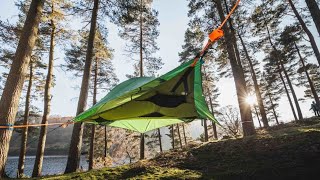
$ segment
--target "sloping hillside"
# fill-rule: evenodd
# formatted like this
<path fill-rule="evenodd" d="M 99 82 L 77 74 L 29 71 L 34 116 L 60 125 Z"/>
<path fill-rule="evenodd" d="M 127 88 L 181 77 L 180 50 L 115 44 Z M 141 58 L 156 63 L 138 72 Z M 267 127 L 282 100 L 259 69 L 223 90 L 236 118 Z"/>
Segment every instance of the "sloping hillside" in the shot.
<path fill-rule="evenodd" d="M 58 176 L 54 176 L 46 177 L 45 179 L 127 179 L 131 178 L 136 179 L 152 178 L 161 179 L 320 179 L 320 121 L 317 119 L 309 119 L 298 123 L 291 123 L 271 128 L 267 130 L 259 130 L 257 135 L 241 139 L 233 139 L 207 143 L 179 150 L 164 153 L 153 159 L 141 161 L 134 164 L 115 168 L 107 168 L 80 173 L 75 173 Z"/>

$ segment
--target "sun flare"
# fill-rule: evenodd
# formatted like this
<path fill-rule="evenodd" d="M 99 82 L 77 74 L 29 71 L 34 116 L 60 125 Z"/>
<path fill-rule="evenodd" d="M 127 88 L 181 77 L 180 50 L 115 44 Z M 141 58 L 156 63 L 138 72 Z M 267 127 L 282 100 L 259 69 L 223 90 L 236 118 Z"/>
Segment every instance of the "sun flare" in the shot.
<path fill-rule="evenodd" d="M 246 103 L 250 105 L 252 105 L 256 104 L 257 101 L 255 96 L 251 95 L 250 95 L 246 97 Z"/>

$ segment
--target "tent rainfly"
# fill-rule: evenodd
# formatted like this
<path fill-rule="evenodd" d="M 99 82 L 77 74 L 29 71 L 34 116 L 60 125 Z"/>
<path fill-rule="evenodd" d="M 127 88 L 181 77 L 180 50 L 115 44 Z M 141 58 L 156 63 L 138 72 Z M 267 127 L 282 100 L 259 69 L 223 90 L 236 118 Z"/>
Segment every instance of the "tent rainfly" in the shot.
<path fill-rule="evenodd" d="M 201 70 L 202 61 L 198 61 L 193 67 L 194 59 L 185 63 L 171 71 L 157 78 L 149 77 L 132 78 L 119 84 L 95 105 L 86 111 L 77 116 L 73 121 L 80 122 L 99 124 L 127 129 L 143 133 L 162 127 L 182 122 L 189 122 L 198 119 L 209 119 L 218 123 L 214 117 L 210 112 L 203 96 Z"/>

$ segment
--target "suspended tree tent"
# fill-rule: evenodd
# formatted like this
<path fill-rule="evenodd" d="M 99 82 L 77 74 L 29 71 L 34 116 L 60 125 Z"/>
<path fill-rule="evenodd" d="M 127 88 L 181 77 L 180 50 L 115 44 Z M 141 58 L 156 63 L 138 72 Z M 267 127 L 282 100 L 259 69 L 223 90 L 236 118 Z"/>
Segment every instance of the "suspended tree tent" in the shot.
<path fill-rule="evenodd" d="M 77 116 L 74 120 L 76 122 L 82 122 L 91 123 L 123 128 L 135 131 L 142 133 L 166 126 L 182 122 L 189 122 L 198 119 L 208 119 L 218 123 L 214 117 L 210 112 L 203 96 L 201 71 L 202 59 L 210 46 L 224 35 L 222 28 L 236 8 L 239 4 L 241 0 L 237 0 L 236 3 L 219 27 L 209 34 L 209 39 L 207 43 L 200 53 L 192 60 L 157 78 L 148 77 L 132 78 L 122 83 L 117 86 L 101 100 L 95 105 L 86 111 Z"/>
<path fill-rule="evenodd" d="M 128 129 L 142 133 L 173 124 L 192 121 L 196 119 L 208 119 L 217 122 L 209 110 L 203 95 L 201 71 L 201 61 L 196 61 L 192 60 L 185 63 L 171 71 L 157 78 L 147 77 L 133 78 L 121 83 L 112 90 L 94 106 L 77 116 L 74 121 L 79 122 L 92 123 Z"/>

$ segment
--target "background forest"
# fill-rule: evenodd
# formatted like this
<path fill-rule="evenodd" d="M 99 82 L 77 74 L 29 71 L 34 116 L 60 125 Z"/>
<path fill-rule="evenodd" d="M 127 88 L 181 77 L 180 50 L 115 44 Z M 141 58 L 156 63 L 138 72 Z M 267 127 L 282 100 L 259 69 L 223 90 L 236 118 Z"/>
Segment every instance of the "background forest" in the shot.
<path fill-rule="evenodd" d="M 141 0 L 87 0 L 83 1 L 69 0 L 53 0 L 41 1 L 37 4 L 30 0 L 1 1 L 0 26 L 0 92 L 1 102 L 0 117 L 14 117 L 15 124 L 65 122 L 95 104 L 119 83 L 133 77 L 158 76 L 195 57 L 207 40 L 207 35 L 219 25 L 236 1 L 232 0 L 216 0 L 212 1 L 196 0 L 179 1 Z M 44 155 L 61 154 L 65 155 L 69 153 L 66 172 L 72 172 L 79 168 L 79 157 L 84 154 L 88 158 L 89 169 L 136 161 L 141 159 L 154 157 L 158 153 L 171 148 L 181 148 L 194 141 L 208 141 L 209 139 L 234 138 L 255 134 L 255 128 L 264 128 L 293 120 L 298 121 L 314 115 L 310 108 L 312 101 L 320 105 L 319 95 L 320 89 L 319 67 L 320 63 L 320 21 L 317 17 L 320 13 L 318 0 L 243 0 L 240 5 L 224 27 L 225 36 L 211 47 L 204 58 L 203 79 L 204 94 L 210 109 L 222 126 L 218 126 L 206 120 L 202 120 L 162 128 L 145 134 L 141 134 L 122 129 L 101 126 L 75 124 L 62 129 L 58 126 L 15 130 L 11 139 L 11 148 L 4 148 L 3 152 L 9 151 L 9 155 L 19 155 L 18 177 L 23 177 L 26 154 L 36 155 L 32 176 L 41 176 Z M 21 96 L 14 101 L 17 105 L 17 113 L 12 113 L 5 104 L 10 90 L 5 91 L 7 78 L 14 81 L 9 72 L 16 67 L 13 62 L 17 61 L 19 50 L 24 48 L 21 39 L 27 35 L 24 23 L 28 22 L 29 8 L 42 7 L 42 16 L 34 13 L 34 24 L 38 24 L 33 35 L 34 43 L 30 48 L 25 47 L 30 55 L 30 63 L 24 66 L 25 74 L 21 83 Z M 3 173 L 6 155 L 0 158 L 0 172 Z M 10 138 L 5 138 L 3 144 L 9 143 Z M 61 140 L 64 144 L 55 144 Z"/>

